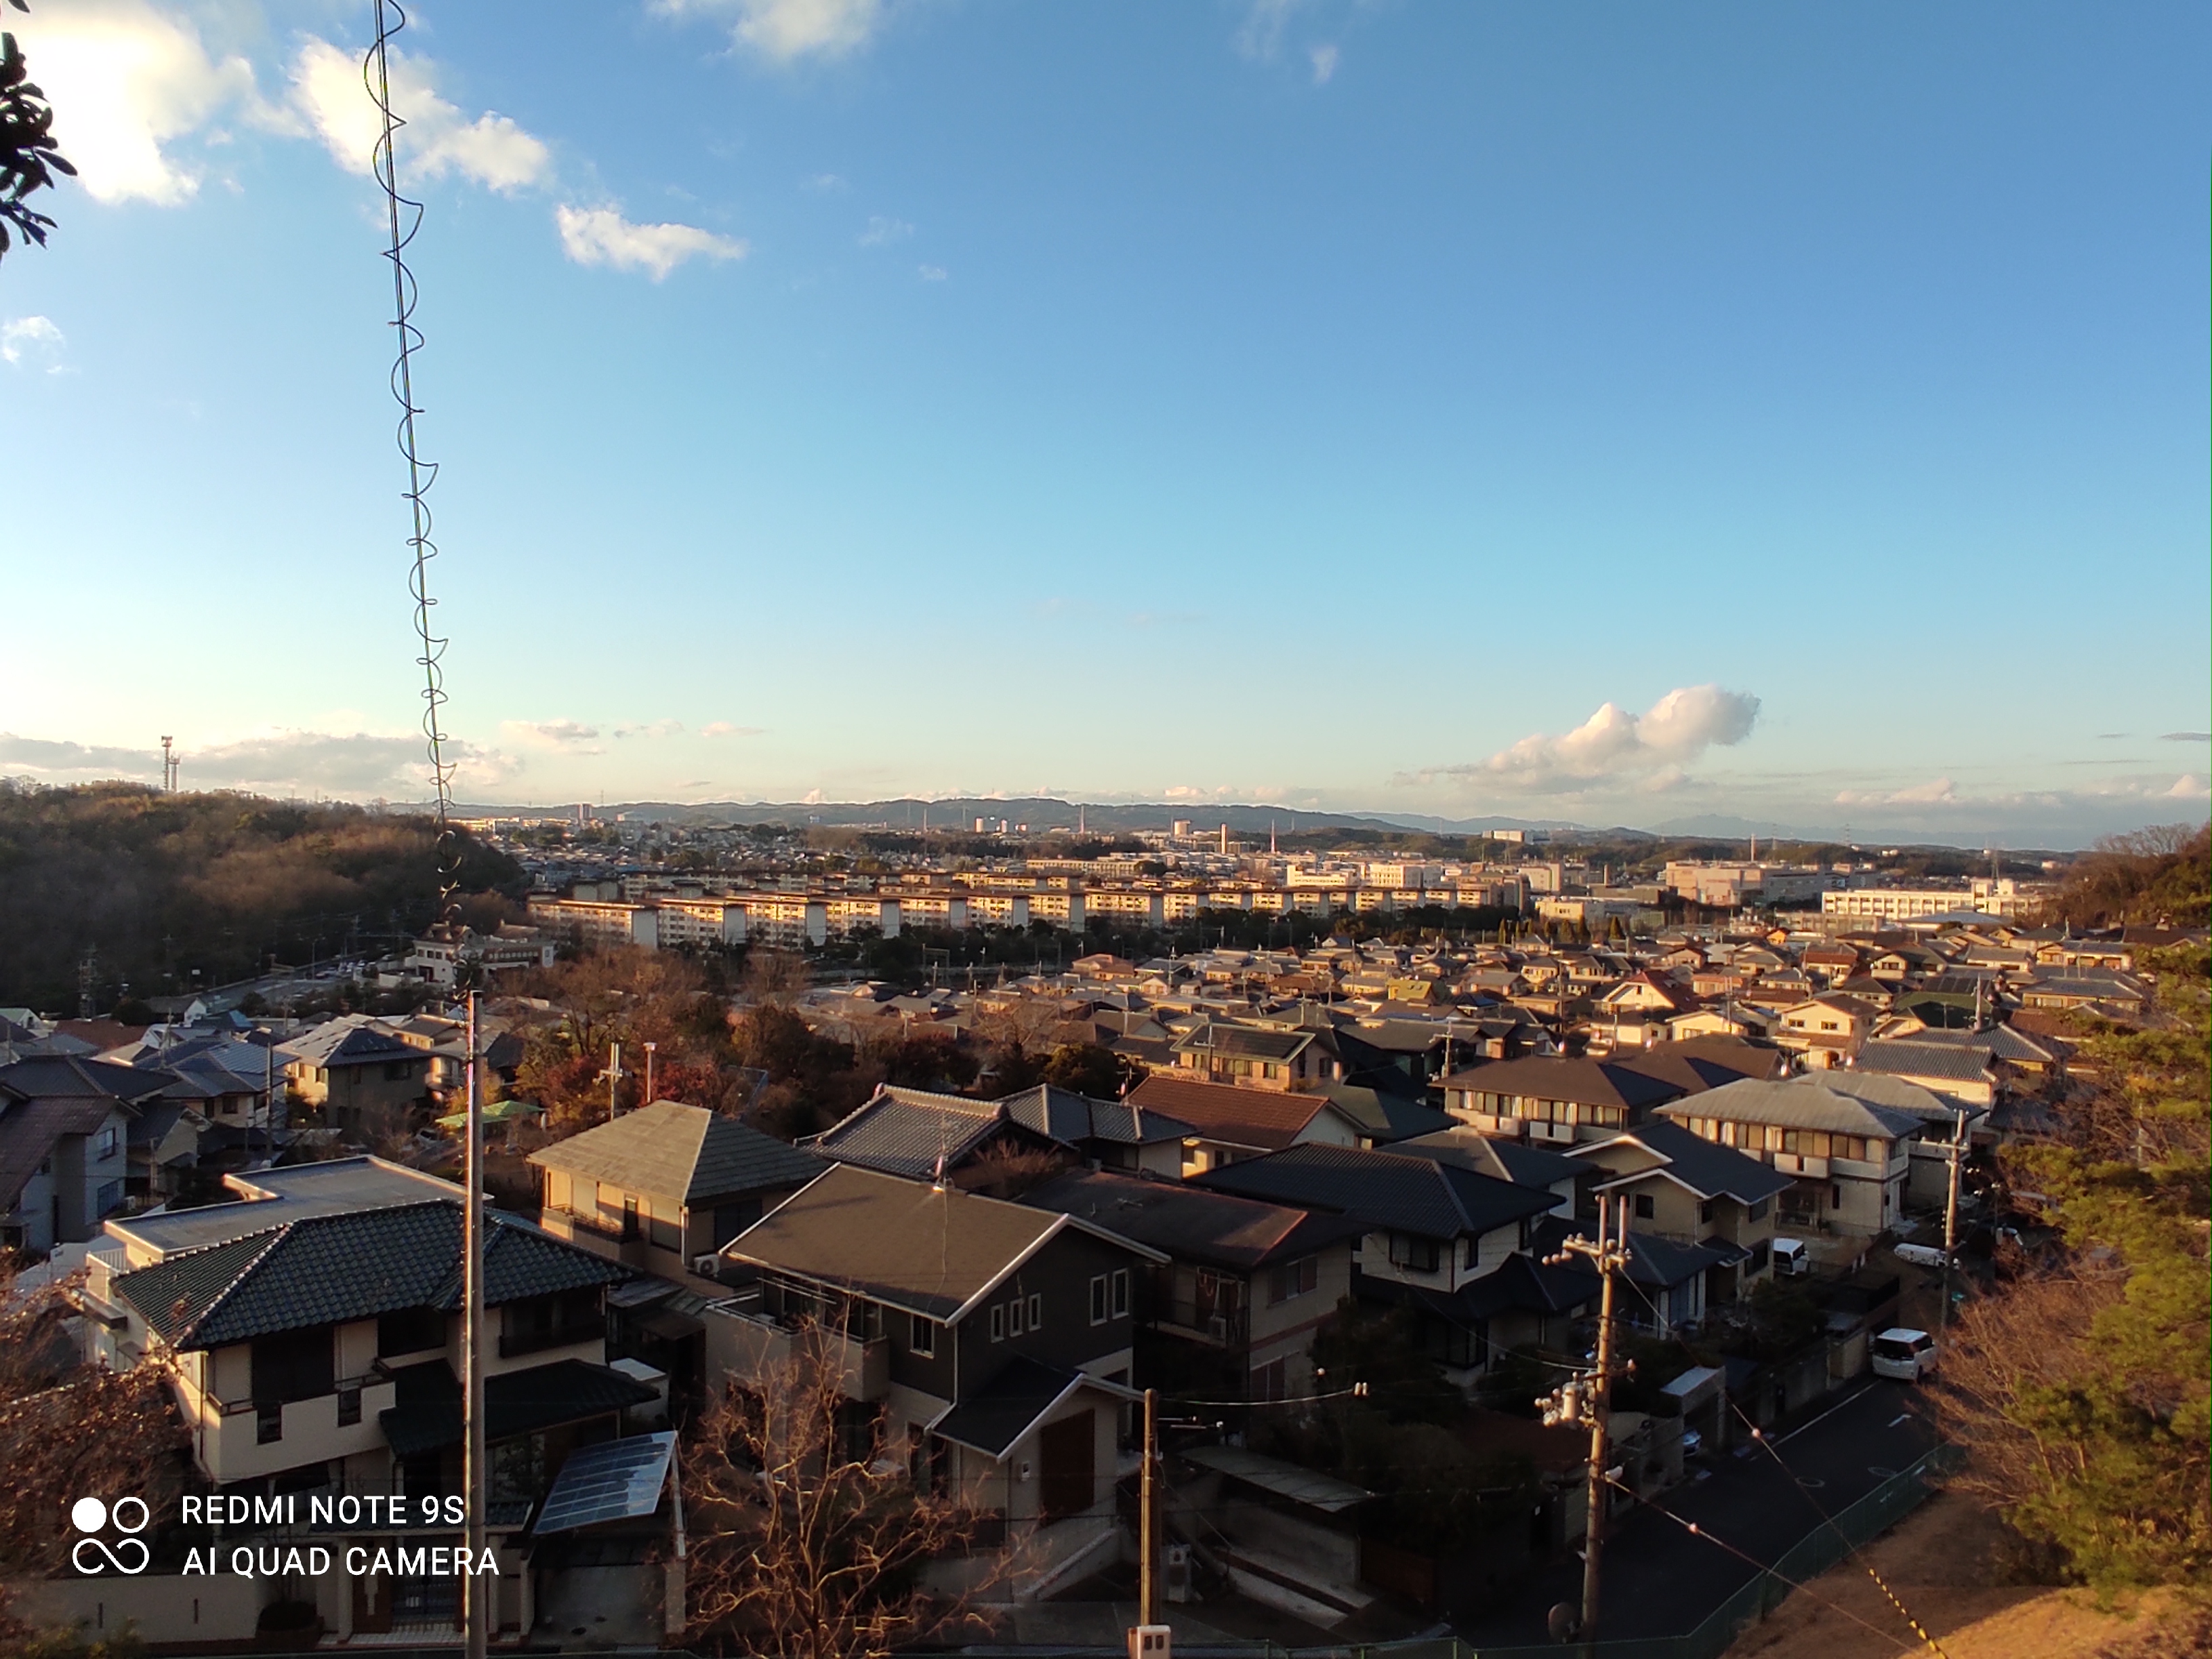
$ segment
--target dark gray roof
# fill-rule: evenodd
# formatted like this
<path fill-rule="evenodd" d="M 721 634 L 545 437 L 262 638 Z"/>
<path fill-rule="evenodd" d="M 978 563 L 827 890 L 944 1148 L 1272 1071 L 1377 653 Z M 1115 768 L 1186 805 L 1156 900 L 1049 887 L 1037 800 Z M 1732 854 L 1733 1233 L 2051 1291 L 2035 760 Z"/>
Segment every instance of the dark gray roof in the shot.
<path fill-rule="evenodd" d="M 1310 1143 L 1229 1165 L 1197 1177 L 1198 1183 L 1214 1190 L 1344 1213 L 1370 1227 L 1443 1239 L 1478 1234 L 1548 1211 L 1557 1200 L 1550 1191 L 1522 1188 L 1433 1158 L 1377 1150 L 1369 1152 Z"/>
<path fill-rule="evenodd" d="M 1190 1126 L 1168 1114 L 1136 1109 L 1125 1101 L 1102 1100 L 1048 1085 L 1040 1085 L 1005 1097 L 996 1103 L 1011 1120 L 1069 1146 L 1079 1147 L 1092 1141 L 1119 1145 L 1147 1145 L 1181 1140 L 1193 1133 Z"/>
<path fill-rule="evenodd" d="M 1378 1142 L 1398 1142 L 1449 1127 L 1454 1121 L 1448 1114 L 1423 1102 L 1378 1090 L 1345 1084 L 1329 1084 L 1321 1091 L 1367 1138 Z"/>
<path fill-rule="evenodd" d="M 882 1174 L 853 1164 L 839 1164 L 726 1247 L 722 1255 L 731 1260 L 862 1294 L 941 1321 L 956 1317 L 1063 1227 L 1103 1232 L 1085 1219 Z M 1158 1252 L 1115 1238 L 1112 1241 L 1152 1258 Z"/>
<path fill-rule="evenodd" d="M 1867 1042 L 1855 1060 L 1856 1068 L 1863 1072 L 1911 1078 L 1934 1078 L 1947 1081 L 1988 1084 L 1992 1056 L 1989 1048 L 1917 1042 L 1908 1039 L 1886 1039 Z"/>
<path fill-rule="evenodd" d="M 849 1115 L 806 1144 L 817 1157 L 917 1180 L 931 1177 L 940 1158 L 950 1170 L 1000 1133 L 1009 1120 L 996 1103 L 885 1085 Z"/>
<path fill-rule="evenodd" d="M 1597 1300 L 1602 1290 L 1599 1275 L 1577 1261 L 1553 1266 L 1517 1251 L 1490 1273 L 1449 1292 L 1381 1277 L 1364 1276 L 1358 1285 L 1363 1299 L 1415 1307 L 1472 1330 L 1480 1322 L 1514 1310 L 1546 1315 L 1568 1313 Z"/>
<path fill-rule="evenodd" d="M 427 1065 L 431 1058 L 428 1050 L 416 1048 L 382 1030 L 343 1018 L 331 1020 L 279 1045 L 277 1052 L 287 1059 L 323 1067 L 341 1066 L 418 1060 Z"/>
<path fill-rule="evenodd" d="M 461 1210 L 457 1203 L 436 1200 L 418 1205 L 306 1218 L 227 1243 L 186 1252 L 114 1278 L 113 1291 L 175 1348 L 204 1349 L 261 1336 L 422 1307 L 458 1310 L 461 1295 Z M 611 1283 L 629 1276 L 629 1270 L 513 1219 L 486 1212 L 486 1305 Z"/>
<path fill-rule="evenodd" d="M 1493 1094 L 1613 1106 L 1633 1111 L 1655 1107 L 1685 1093 L 1682 1085 L 1650 1076 L 1624 1064 L 1560 1056 L 1532 1056 L 1493 1062 L 1455 1073 L 1448 1080 L 1452 1086 Z"/>
<path fill-rule="evenodd" d="M 1085 1381 L 1082 1373 L 1044 1364 L 1024 1356 L 1018 1356 L 980 1389 L 939 1416 L 930 1428 L 939 1437 L 1001 1460 L 1039 1421 Z"/>
<path fill-rule="evenodd" d="M 1640 1146 L 1661 1158 L 1667 1171 L 1703 1199 L 1724 1194 L 1747 1205 L 1778 1195 L 1793 1186 L 1795 1180 L 1738 1150 L 1703 1139 L 1679 1123 L 1658 1118 L 1620 1135 L 1579 1148 L 1575 1161 L 1608 1170 L 1613 1168 L 1605 1157 L 1606 1148 L 1626 1142 Z M 1650 1171 L 1629 1171 L 1630 1176 Z"/>
<path fill-rule="evenodd" d="M 32 1055 L 0 1067 L 0 1092 L 21 1098 L 81 1099 L 103 1097 L 131 1103 L 160 1094 L 176 1080 L 167 1073 L 77 1055 Z"/>
<path fill-rule="evenodd" d="M 717 1199 L 774 1189 L 796 1189 L 821 1173 L 821 1161 L 804 1151 L 704 1108 L 663 1099 L 532 1153 L 529 1161 L 544 1168 L 607 1183 L 630 1192 L 676 1198 L 687 1205 L 708 1204 Z"/>
<path fill-rule="evenodd" d="M 1032 1206 L 1081 1217 L 1109 1232 L 1152 1246 L 1176 1259 L 1243 1270 L 1303 1256 L 1361 1231 L 1361 1224 L 1338 1214 L 1311 1212 L 1205 1189 L 1184 1182 L 1101 1171 L 1070 1171 L 1026 1194 L 1021 1201 Z"/>
<path fill-rule="evenodd" d="M 1317 1033 L 1309 1030 L 1255 1027 L 1207 1021 L 1177 1040 L 1176 1048 L 1201 1048 L 1220 1054 L 1279 1062 L 1290 1060 L 1312 1042 Z"/>
<path fill-rule="evenodd" d="M 657 1390 L 620 1371 L 573 1358 L 489 1375 L 485 1379 L 486 1439 L 494 1442 L 592 1418 L 606 1416 L 657 1399 Z M 404 1457 L 459 1443 L 463 1431 L 461 1389 L 448 1363 L 438 1358 L 394 1370 L 395 1405 L 380 1413 L 379 1420 L 393 1454 Z"/>

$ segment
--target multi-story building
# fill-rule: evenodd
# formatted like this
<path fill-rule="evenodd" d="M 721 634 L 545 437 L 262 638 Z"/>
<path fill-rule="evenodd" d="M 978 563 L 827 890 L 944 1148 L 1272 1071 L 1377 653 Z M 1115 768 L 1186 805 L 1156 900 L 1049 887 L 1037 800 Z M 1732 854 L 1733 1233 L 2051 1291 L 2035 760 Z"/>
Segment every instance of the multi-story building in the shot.
<path fill-rule="evenodd" d="M 1792 1178 L 1793 1185 L 1778 1200 L 1784 1224 L 1863 1237 L 1892 1226 L 1900 1212 L 1911 1163 L 1909 1142 L 1925 1127 L 1923 1119 L 1856 1098 L 1808 1076 L 1785 1081 L 1745 1079 L 1656 1108 L 1656 1116 L 1681 1125 L 1702 1139 L 1735 1149 Z"/>
<path fill-rule="evenodd" d="M 650 950 L 659 948 L 659 909 L 654 904 L 532 894 L 527 903 L 532 923 L 587 948 L 634 945 Z"/>
<path fill-rule="evenodd" d="M 1823 916 L 1874 921 L 1904 921 L 1932 915 L 1971 913 L 2010 920 L 2024 914 L 2039 902 L 2040 895 L 2010 878 L 1990 879 L 1984 877 L 1954 888 L 1865 887 L 1823 892 L 1820 899 Z"/>
<path fill-rule="evenodd" d="M 398 1120 L 424 1098 L 436 1057 L 429 1051 L 414 1047 L 370 1016 L 346 1014 L 318 1025 L 278 1046 L 276 1054 L 283 1060 L 287 1090 L 292 1102 L 319 1115 L 325 1125 L 356 1134 Z"/>
<path fill-rule="evenodd" d="M 1477 1066 L 1447 1077 L 1443 1081 L 1446 1110 L 1455 1118 L 1487 1134 L 1563 1145 L 1603 1139 L 1642 1121 L 1656 1108 L 1683 1095 L 1685 1088 L 1620 1063 L 1561 1056 L 1532 1055 Z"/>
<path fill-rule="evenodd" d="M 1681 1244 L 1719 1246 L 1706 1273 L 1702 1300 L 1705 1306 L 1725 1306 L 1748 1295 L 1753 1286 L 1771 1274 L 1776 1200 L 1794 1185 L 1794 1178 L 1729 1146 L 1700 1137 L 1680 1124 L 1656 1119 L 1609 1139 L 1578 1146 L 1571 1155 L 1601 1172 L 1590 1190 L 1623 1203 L 1632 1231 Z"/>
<path fill-rule="evenodd" d="M 425 1525 L 411 1504 L 405 1522 L 314 1534 L 313 1499 L 419 1499 L 462 1492 L 459 1383 L 462 1198 L 453 1184 L 373 1158 L 350 1158 L 228 1179 L 238 1201 L 108 1222 L 82 1298 L 92 1358 L 116 1370 L 156 1363 L 167 1369 L 186 1430 L 197 1481 L 224 1493 L 288 1499 L 270 1519 L 222 1531 L 221 1544 L 343 1544 L 374 1548 L 458 1542 L 452 1525 Z M 626 1413 L 656 1407 L 660 1394 L 653 1380 L 605 1363 L 604 1294 L 626 1271 L 496 1212 L 486 1212 L 484 1360 L 490 1473 L 487 1530 L 499 1564 L 496 1626 L 519 1634 L 530 1629 L 541 1591 L 526 1568 L 526 1523 L 572 1450 L 622 1431 Z M 341 1547 L 321 1575 L 263 1580 L 264 1596 L 312 1600 L 337 1637 L 408 1631 L 449 1641 L 458 1610 L 457 1577 L 349 1568 Z M 191 1626 L 179 1617 L 177 1629 L 141 1629 L 155 1640 L 192 1640 Z"/>

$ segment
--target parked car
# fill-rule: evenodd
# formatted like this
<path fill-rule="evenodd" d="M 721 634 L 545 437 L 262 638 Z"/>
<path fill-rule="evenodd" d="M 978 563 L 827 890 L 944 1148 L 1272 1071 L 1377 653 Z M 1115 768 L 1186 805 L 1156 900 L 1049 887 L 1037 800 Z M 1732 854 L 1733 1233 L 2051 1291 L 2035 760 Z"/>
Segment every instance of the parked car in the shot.
<path fill-rule="evenodd" d="M 1813 1267 L 1809 1252 L 1804 1242 L 1795 1238 L 1776 1237 L 1771 1245 L 1774 1270 L 1777 1276 L 1796 1276 L 1809 1273 Z"/>
<path fill-rule="evenodd" d="M 1947 1253 L 1940 1245 L 1899 1243 L 1893 1247 L 1893 1252 L 1899 1260 L 1916 1266 L 1939 1270 L 1946 1265 Z"/>
<path fill-rule="evenodd" d="M 1884 1330 L 1873 1340 L 1870 1356 L 1872 1370 L 1880 1376 L 1915 1382 L 1936 1371 L 1937 1357 L 1934 1338 L 1926 1331 L 1900 1327 Z"/>

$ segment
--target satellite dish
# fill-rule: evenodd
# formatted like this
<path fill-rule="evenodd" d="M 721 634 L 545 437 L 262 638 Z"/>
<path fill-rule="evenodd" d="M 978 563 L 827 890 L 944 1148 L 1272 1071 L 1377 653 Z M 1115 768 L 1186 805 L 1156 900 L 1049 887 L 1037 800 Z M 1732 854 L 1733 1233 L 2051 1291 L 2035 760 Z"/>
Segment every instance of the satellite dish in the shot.
<path fill-rule="evenodd" d="M 1547 1629 L 1552 1640 L 1564 1642 L 1572 1638 L 1579 1625 L 1579 1609 L 1571 1603 L 1561 1602 L 1553 1605 L 1547 1614 Z"/>

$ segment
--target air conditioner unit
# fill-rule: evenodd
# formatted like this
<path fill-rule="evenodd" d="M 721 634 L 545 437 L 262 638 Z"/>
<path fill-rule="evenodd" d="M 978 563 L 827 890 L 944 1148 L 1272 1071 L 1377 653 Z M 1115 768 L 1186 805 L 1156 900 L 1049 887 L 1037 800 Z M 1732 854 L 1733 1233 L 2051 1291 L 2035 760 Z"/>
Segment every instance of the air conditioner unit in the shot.
<path fill-rule="evenodd" d="M 718 1276 L 720 1259 L 719 1255 L 705 1254 L 694 1257 L 692 1263 L 692 1271 L 696 1275 L 712 1279 Z"/>

